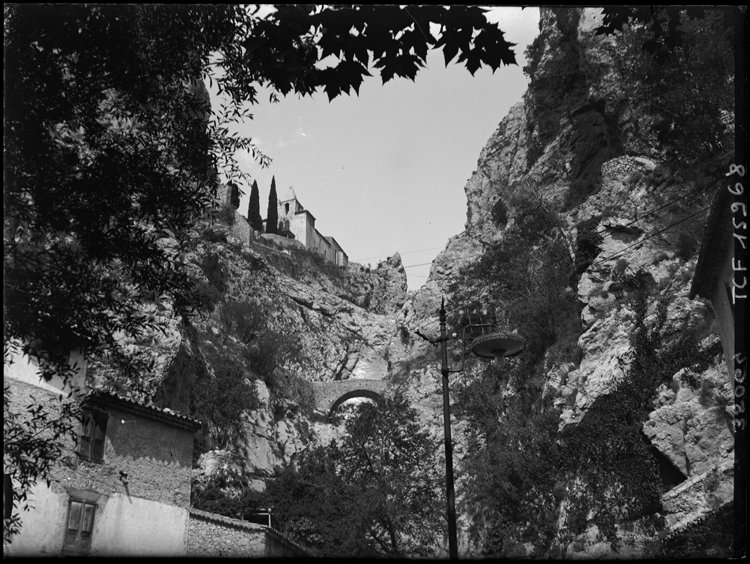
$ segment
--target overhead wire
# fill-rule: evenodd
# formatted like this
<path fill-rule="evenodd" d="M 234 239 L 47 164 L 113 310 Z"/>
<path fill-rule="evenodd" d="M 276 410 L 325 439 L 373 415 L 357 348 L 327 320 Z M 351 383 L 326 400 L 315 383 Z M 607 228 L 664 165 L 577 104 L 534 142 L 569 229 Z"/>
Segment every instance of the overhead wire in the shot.
<path fill-rule="evenodd" d="M 723 178 L 716 178 L 708 183 L 662 205 L 642 213 L 639 217 L 628 223 L 618 227 L 621 228 L 625 228 L 641 221 L 652 214 L 665 208 L 696 193 L 703 192 L 722 179 Z M 603 234 L 608 230 L 605 226 L 599 234 Z"/>
<path fill-rule="evenodd" d="M 442 246 L 441 247 L 437 247 L 413 250 L 402 252 L 398 252 L 399 255 L 413 254 L 419 252 L 425 252 L 423 251 L 442 249 L 446 247 Z M 356 262 L 365 260 L 369 260 L 384 257 L 388 257 L 393 256 L 388 254 L 382 254 L 374 256 L 365 258 L 351 259 L 352 262 Z"/>
<path fill-rule="evenodd" d="M 710 182 L 664 204 L 641 213 L 639 217 L 628 223 L 618 226 L 619 229 L 624 229 L 633 225 L 643 220 L 653 214 L 691 196 L 696 193 L 703 192 L 717 182 L 722 178 L 717 178 Z M 416 250 L 414 251 L 408 251 L 398 254 L 409 254 L 431 250 L 441 249 L 445 247 L 435 247 L 433 248 Z M 435 261 L 425 263 L 421 263 L 413 265 L 404 265 L 404 269 L 430 265 Z M 595 230 L 594 235 L 601 235 L 607 232 L 608 228 L 604 227 L 600 230 Z M 583 238 L 579 242 L 585 242 L 593 239 L 593 234 Z M 555 264 L 569 257 L 563 257 L 554 261 L 549 264 Z M 368 258 L 377 258 L 388 255 L 379 255 L 377 256 Z M 369 260 L 367 259 L 358 259 L 352 261 L 363 260 Z M 417 277 L 426 277 L 424 276 L 414 276 Z"/>
<path fill-rule="evenodd" d="M 621 229 L 629 227 L 643 220 L 649 216 L 693 195 L 700 192 L 700 194 L 724 178 L 720 177 L 712 180 L 706 184 L 699 187 L 685 194 L 666 203 L 641 213 L 639 217 L 630 222 L 617 227 Z M 604 226 L 601 231 L 596 231 L 592 234 L 582 238 L 578 243 L 587 242 L 593 239 L 595 235 L 601 235 L 607 232 L 608 228 Z M 569 256 L 565 256 L 542 265 L 542 269 L 562 261 L 570 258 Z M 706 208 L 672 225 L 675 225 L 696 215 L 707 208 Z M 411 265 L 414 266 L 422 266 L 420 265 Z"/>
<path fill-rule="evenodd" d="M 643 238 L 613 254 L 598 260 L 591 264 L 589 267 L 596 266 L 619 256 L 623 256 L 631 251 L 631 249 L 638 248 L 646 241 L 698 215 L 711 209 L 716 204 L 715 197 L 714 201 L 709 205 L 688 216 L 677 221 Z M 717 182 L 723 179 L 718 177 L 705 185 L 667 203 L 647 211 L 641 215 L 641 217 L 621 227 L 626 227 L 634 224 L 648 216 L 692 195 L 698 192 L 704 191 Z M 564 260 L 570 260 L 570 256 L 565 256 L 543 264 L 539 268 L 542 270 L 560 262 Z M 420 324 L 418 330 L 421 330 L 428 326 L 439 322 L 439 320 L 433 320 Z M 528 299 L 524 297 L 504 305 L 509 307 Z M 458 305 L 449 310 L 449 313 L 454 313 L 464 306 Z"/>

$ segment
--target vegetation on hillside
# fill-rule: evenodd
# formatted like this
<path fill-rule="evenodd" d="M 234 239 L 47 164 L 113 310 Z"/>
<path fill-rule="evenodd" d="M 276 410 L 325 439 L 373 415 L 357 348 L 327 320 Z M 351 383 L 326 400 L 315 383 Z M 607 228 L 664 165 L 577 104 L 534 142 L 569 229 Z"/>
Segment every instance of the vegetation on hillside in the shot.
<path fill-rule="evenodd" d="M 168 302 L 186 316 L 196 304 L 195 286 L 183 262 L 188 230 L 214 204 L 218 172 L 233 180 L 242 176 L 233 154 L 243 148 L 263 164 L 269 161 L 249 140 L 229 133 L 229 123 L 252 118 L 244 104 L 255 102 L 258 88 L 268 86 L 275 95 L 309 95 L 323 89 L 330 99 L 358 88 L 373 66 L 385 82 L 395 77 L 414 78 L 424 63 L 429 49 L 443 48 L 447 62 L 457 57 L 472 73 L 485 64 L 494 69 L 515 62 L 511 46 L 478 7 L 402 6 L 280 5 L 267 17 L 244 5 L 54 4 L 12 4 L 4 6 L 5 89 L 4 346 L 37 360 L 46 379 L 53 374 L 69 376 L 69 352 L 80 348 L 88 359 L 105 357 L 123 373 L 137 375 L 147 368 L 123 343 L 160 328 L 156 318 L 143 312 L 143 304 Z M 215 68 L 220 91 L 230 96 L 228 106 L 211 110 L 203 82 Z M 45 475 L 44 468 L 24 467 L 16 457 L 7 461 L 9 470 L 24 486 Z M 441 28 L 437 37 L 432 35 L 433 23 Z"/>
<path fill-rule="evenodd" d="M 341 441 L 306 452 L 269 485 L 267 495 L 268 505 L 273 507 L 276 525 L 281 531 L 310 549 L 318 556 L 341 557 L 410 557 L 434 555 L 443 542 L 444 503 L 441 492 L 442 477 L 437 457 L 438 444 L 418 425 L 415 411 L 402 396 L 396 398 L 362 403 L 344 416 L 345 433 Z"/>
<path fill-rule="evenodd" d="M 208 366 L 190 399 L 190 414 L 205 423 L 205 448 L 231 445 L 239 436 L 242 411 L 259 405 L 253 381 L 262 378 L 276 398 L 310 406 L 310 385 L 282 369 L 294 349 L 288 335 L 271 325 L 269 312 L 228 299 L 218 255 L 206 255 L 201 266 L 208 282 L 199 287 L 187 274 L 184 261 L 190 227 L 214 205 L 218 171 L 235 180 L 242 175 L 231 157 L 240 148 L 267 162 L 250 140 L 230 136 L 227 125 L 249 116 L 242 104 L 255 101 L 258 86 L 268 86 L 277 94 L 326 92 L 330 99 L 358 88 L 372 65 L 385 82 L 396 76 L 414 79 L 430 48 L 443 48 L 446 63 L 457 57 L 473 73 L 484 63 L 493 69 L 515 62 L 510 45 L 477 7 L 402 6 L 281 6 L 267 18 L 244 6 L 54 5 L 11 5 L 5 8 L 6 92 L 6 172 L 4 345 L 39 361 L 44 375 L 67 374 L 70 350 L 81 348 L 88 358 L 105 357 L 127 378 L 145 367 L 123 344 L 122 335 L 137 338 L 160 327 L 142 305 L 171 302 L 187 322 L 195 311 L 215 312 L 223 336 L 199 335 Z M 579 239 L 572 245 L 543 198 L 524 195 L 492 211 L 495 221 L 507 229 L 451 291 L 461 307 L 449 320 L 456 329 L 475 320 L 495 322 L 526 337 L 526 354 L 503 370 L 489 367 L 458 391 L 456 412 L 468 421 L 469 453 L 465 462 L 465 508 L 472 538 L 487 556 L 508 556 L 522 543 L 532 543 L 539 554 L 559 556 L 569 540 L 592 524 L 616 547 L 615 523 L 658 511 L 661 486 L 654 462 L 639 432 L 657 388 L 681 366 L 698 370 L 709 360 L 693 334 L 675 342 L 663 342 L 664 303 L 658 303 L 655 323 L 646 325 L 646 303 L 655 296 L 643 275 L 623 276 L 620 306 L 634 310 L 633 357 L 628 376 L 567 436 L 557 434 L 558 411 L 543 397 L 544 362 L 578 361 L 579 312 L 573 288 L 596 254 L 594 222 L 579 224 Z M 196 506 L 236 517 L 246 516 L 261 503 L 273 504 L 281 530 L 325 556 L 424 556 L 433 554 L 443 540 L 442 479 L 434 445 L 403 398 L 359 406 L 347 420 L 344 440 L 306 453 L 271 485 L 265 498 L 251 493 L 247 475 L 220 474 L 194 488 Z M 731 22 L 719 14 L 688 20 L 666 8 L 667 18 L 656 17 L 647 26 L 625 19 L 617 29 L 623 44 L 616 61 L 632 102 L 654 117 L 653 131 L 671 162 L 710 171 L 731 149 L 733 60 Z M 12 411 L 5 391 L 4 451 L 19 502 L 59 455 L 75 413 L 57 419 L 37 405 L 22 414 Z M 223 71 L 219 89 L 230 96 L 229 107 L 211 111 L 202 82 L 214 64 Z M 269 232 L 276 230 L 276 191 L 268 212 Z M 223 213 L 231 221 L 239 201 L 236 193 Z M 684 259 L 696 252 L 687 239 L 679 251 Z M 529 73 L 538 61 L 541 43 L 534 43 Z M 710 521 L 704 535 L 720 534 Z M 339 59 L 321 69 L 320 60 Z"/>
<path fill-rule="evenodd" d="M 211 476 L 194 479 L 191 486 L 191 507 L 201 510 L 241 520 L 250 520 L 252 516 L 265 509 L 264 503 L 264 495 L 252 489 L 252 477 L 244 470 L 241 460 L 226 460 L 219 457 L 216 470 Z"/>
<path fill-rule="evenodd" d="M 533 365 L 534 346 L 527 352 L 533 359 L 526 362 L 518 361 L 503 368 L 489 367 L 458 392 L 457 413 L 469 422 L 469 455 L 464 464 L 466 474 L 465 509 L 471 518 L 470 535 L 486 556 L 511 556 L 523 543 L 531 543 L 535 554 L 559 557 L 571 541 L 594 525 L 615 551 L 619 548 L 615 524 L 660 512 L 663 488 L 656 462 L 642 433 L 642 427 L 653 407 L 653 400 L 660 385 L 669 381 L 680 368 L 687 367 L 693 373 L 699 373 L 710 365 L 717 350 L 701 350 L 694 334 L 687 334 L 675 342 L 665 344 L 660 336 L 666 310 L 664 301 L 659 302 L 658 315 L 653 325 L 645 326 L 647 307 L 654 297 L 645 276 L 640 272 L 621 281 L 626 289 L 623 306 L 634 310 L 633 357 L 625 377 L 609 394 L 599 399 L 582 423 L 562 436 L 558 429 L 560 413 L 541 392 L 541 364 Z M 536 353 L 543 355 L 552 341 Z"/>
<path fill-rule="evenodd" d="M 735 42 L 737 19 L 743 13 L 737 8 L 717 9 L 661 7 L 655 10 L 634 8 L 605 9 L 605 25 L 602 31 L 617 34 L 617 48 L 614 52 L 616 70 L 621 74 L 625 93 L 633 108 L 654 120 L 650 128 L 670 165 L 704 174 L 716 173 L 734 156 Z"/>
<path fill-rule="evenodd" d="M 662 335 L 667 303 L 649 276 L 641 272 L 628 275 L 619 262 L 612 272 L 619 288 L 616 307 L 633 311 L 632 355 L 623 379 L 587 413 L 582 423 L 564 434 L 559 433 L 560 410 L 542 392 L 548 368 L 563 363 L 578 364 L 580 358 L 576 343 L 581 332 L 580 311 L 571 289 L 599 253 L 598 217 L 578 224 L 578 235 L 571 258 L 558 215 L 544 206 L 543 201 L 525 194 L 512 203 L 502 238 L 488 246 L 479 260 L 461 271 L 452 289 L 454 313 L 449 321 L 458 330 L 470 323 L 490 322 L 522 336 L 528 345 L 522 355 L 501 367 L 473 368 L 475 377 L 456 389 L 456 415 L 468 422 L 468 455 L 463 462 L 465 481 L 462 510 L 470 517 L 469 536 L 484 556 L 506 557 L 525 553 L 522 545 L 532 545 L 536 556 L 561 557 L 569 543 L 595 524 L 600 538 L 619 550 L 616 524 L 655 514 L 661 510 L 662 480 L 642 430 L 659 386 L 669 381 L 681 367 L 696 375 L 711 365 L 718 349 L 702 350 L 698 342 L 706 335 L 688 331 L 677 339 L 665 341 Z M 655 306 L 657 315 L 646 322 L 650 306 Z"/>

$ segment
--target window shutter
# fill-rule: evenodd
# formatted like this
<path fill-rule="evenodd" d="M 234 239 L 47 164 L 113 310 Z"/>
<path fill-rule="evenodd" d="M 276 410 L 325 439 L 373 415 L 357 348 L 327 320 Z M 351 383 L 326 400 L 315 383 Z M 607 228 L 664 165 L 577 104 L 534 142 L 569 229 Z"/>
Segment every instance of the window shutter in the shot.
<path fill-rule="evenodd" d="M 91 540 L 93 528 L 94 515 L 95 511 L 95 506 L 90 504 L 85 504 L 82 521 L 79 549 L 85 551 L 89 551 L 91 546 Z"/>
<path fill-rule="evenodd" d="M 82 458 L 90 459 L 91 455 L 91 441 L 93 425 L 93 420 L 90 414 L 86 414 L 81 433 L 79 449 L 79 453 Z"/>
<path fill-rule="evenodd" d="M 95 419 L 95 423 L 93 436 L 92 455 L 92 459 L 96 462 L 104 462 L 105 443 L 107 423 L 108 418 L 106 414 L 96 414 Z"/>
<path fill-rule="evenodd" d="M 103 463 L 104 459 L 106 433 L 108 417 L 107 413 L 92 411 L 87 414 L 82 428 L 78 452 L 83 459 L 99 463 Z"/>
<path fill-rule="evenodd" d="M 63 549 L 76 549 L 77 545 L 78 533 L 80 528 L 82 511 L 82 503 L 71 500 L 70 503 L 68 522 L 65 534 L 64 545 Z"/>

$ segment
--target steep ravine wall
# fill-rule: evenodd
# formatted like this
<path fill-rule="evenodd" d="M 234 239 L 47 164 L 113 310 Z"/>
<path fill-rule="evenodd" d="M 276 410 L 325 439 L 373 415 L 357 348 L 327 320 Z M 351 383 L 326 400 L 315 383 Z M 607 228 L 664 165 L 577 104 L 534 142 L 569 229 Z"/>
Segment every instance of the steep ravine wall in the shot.
<path fill-rule="evenodd" d="M 543 393 L 561 410 L 560 431 L 576 427 L 629 369 L 633 312 L 619 296 L 618 275 L 644 270 L 653 282 L 649 323 L 654 324 L 657 297 L 669 303 L 662 333 L 667 342 L 688 330 L 700 336 L 701 347 L 710 351 L 718 339 L 709 305 L 687 297 L 696 258 L 678 255 L 675 236 L 667 230 L 660 238 L 649 237 L 676 219 L 668 213 L 645 217 L 644 213 L 693 189 L 689 182 L 663 171 L 660 149 L 649 135 L 646 118 L 630 107 L 610 63 L 615 39 L 593 33 L 601 20 L 596 9 L 541 9 L 540 34 L 531 54 L 531 81 L 523 102 L 514 105 L 487 142 L 466 185 L 467 211 L 465 231 L 453 237 L 434 261 L 427 283 L 414 295 L 407 295 L 405 273 L 398 254 L 371 270 L 352 263 L 347 269 L 330 268 L 306 254 L 254 245 L 252 237 L 236 239 L 247 230 L 219 224 L 195 226 L 188 263 L 195 277 L 205 285 L 209 307 L 186 323 L 165 303 L 149 312 L 166 323 L 168 331 L 145 336 L 131 346 L 153 366 L 138 382 L 121 382 L 105 364 L 91 366 L 92 377 L 136 398 L 190 413 L 191 391 L 215 373 L 211 360 L 220 355 L 241 361 L 243 344 L 222 314 L 222 303 L 251 304 L 262 312 L 266 327 L 285 337 L 295 352 L 285 368 L 301 380 L 320 383 L 358 379 L 389 380 L 391 390 L 400 387 L 420 413 L 420 422 L 439 438 L 443 433 L 440 365 L 436 349 L 416 334 L 437 335 L 437 311 L 443 296 L 451 309 L 451 284 L 460 281 L 462 269 L 476 261 L 491 243 L 501 240 L 514 215 L 513 202 L 530 200 L 557 212 L 573 254 L 583 225 L 601 234 L 589 263 L 570 289 L 581 311 L 576 330 L 577 361 L 559 361 L 551 351 L 545 359 Z M 700 374 L 688 377 L 680 370 L 658 390 L 656 405 L 643 428 L 644 435 L 681 482 L 664 493 L 666 527 L 685 523 L 730 500 L 732 443 L 726 408 L 731 392 L 723 362 L 718 358 Z M 217 466 L 241 463 L 254 477 L 257 490 L 303 449 L 327 442 L 339 432 L 319 413 L 310 415 L 250 369 L 248 373 L 258 395 L 258 406 L 244 412 L 239 443 L 205 453 L 195 474 L 210 474 Z M 467 453 L 463 421 L 453 419 L 453 433 L 457 496 L 462 496 L 461 460 Z M 608 548 L 593 537 L 571 545 L 568 557 L 608 556 Z M 460 551 L 466 555 L 478 554 L 466 538 L 466 515 L 459 515 Z"/>
<path fill-rule="evenodd" d="M 564 231 L 573 251 L 582 224 L 601 235 L 592 256 L 574 289 L 581 311 L 578 341 L 580 362 L 555 362 L 552 354 L 545 366 L 544 393 L 561 409 L 560 432 L 573 428 L 629 373 L 633 350 L 632 340 L 634 313 L 621 298 L 618 281 L 622 275 L 644 271 L 652 282 L 647 324 L 656 327 L 656 302 L 667 301 L 666 320 L 659 330 L 664 342 L 671 343 L 688 333 L 696 336 L 701 350 L 714 353 L 713 362 L 702 373 L 686 377 L 686 370 L 678 370 L 669 382 L 660 386 L 655 406 L 642 429 L 661 465 L 679 477 L 664 488 L 664 531 L 674 530 L 732 502 L 733 435 L 731 431 L 731 387 L 721 356 L 712 309 L 704 300 L 687 299 L 697 256 L 678 252 L 677 234 L 668 228 L 681 216 L 671 209 L 649 216 L 644 213 L 694 190 L 697 186 L 660 166 L 662 153 L 646 126 L 649 116 L 637 115 L 622 93 L 622 85 L 610 62 L 616 39 L 593 33 L 602 18 L 596 9 L 541 8 L 540 36 L 531 50 L 531 81 L 523 102 L 514 106 L 488 141 L 466 186 L 467 216 L 465 231 L 453 238 L 435 260 L 428 281 L 403 307 L 408 330 L 435 334 L 438 306 L 443 295 L 451 307 L 450 284 L 460 280 L 462 267 L 475 261 L 490 242 L 501 240 L 508 220 L 496 212 L 500 201 L 512 219 L 512 201 L 526 197 L 558 212 L 564 220 Z M 439 435 L 441 416 L 439 364 L 434 356 L 410 376 L 409 394 Z M 612 555 L 610 547 L 590 534 L 568 548 L 568 556 L 589 558 Z M 429 357 L 430 346 L 414 337 L 408 360 Z M 454 421 L 455 460 L 461 465 L 461 421 Z M 636 533 L 637 542 L 628 550 L 637 557 L 648 539 Z M 698 220 L 688 228 L 698 237 L 703 226 Z M 471 555 L 473 548 L 463 541 L 461 551 Z M 650 235 L 665 230 L 659 238 Z"/>

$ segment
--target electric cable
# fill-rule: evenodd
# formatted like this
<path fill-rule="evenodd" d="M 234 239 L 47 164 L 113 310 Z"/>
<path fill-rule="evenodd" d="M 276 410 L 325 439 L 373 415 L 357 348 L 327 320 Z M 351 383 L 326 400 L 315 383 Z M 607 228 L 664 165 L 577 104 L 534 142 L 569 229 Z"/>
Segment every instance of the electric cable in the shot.
<path fill-rule="evenodd" d="M 718 178 L 711 181 L 707 184 L 689 192 L 662 205 L 642 213 L 640 217 L 626 224 L 618 227 L 624 228 L 628 227 L 638 222 L 652 214 L 665 208 L 698 192 L 703 192 L 722 179 L 723 178 Z M 606 232 L 607 228 L 606 227 L 598 234 L 602 234 Z"/>
<path fill-rule="evenodd" d="M 711 209 L 716 204 L 714 196 L 714 202 L 710 205 L 690 215 L 640 239 L 634 243 L 609 256 L 594 262 L 588 268 L 592 267 L 612 259 L 630 253 L 631 249 L 639 247 L 648 240 L 698 215 Z M 647 214 L 653 213 L 687 197 L 692 194 L 706 189 L 721 179 L 714 179 L 714 180 L 698 189 L 692 191 L 685 195 L 666 204 L 650 210 Z M 570 256 L 566 256 L 544 264 L 539 267 L 540 271 L 564 260 L 569 260 Z M 419 325 L 419 330 L 440 321 L 438 320 L 433 320 Z M 524 297 L 504 305 L 510 307 L 528 298 Z M 455 306 L 448 311 L 453 313 L 463 308 L 462 306 Z M 639 219 L 629 224 L 635 223 Z"/>
<path fill-rule="evenodd" d="M 422 252 L 430 250 L 445 249 L 445 245 L 440 247 L 437 247 L 413 250 L 402 252 L 398 252 L 399 255 L 414 254 L 412 253 Z M 365 258 L 355 259 L 351 259 L 351 262 L 356 262 L 364 260 L 369 260 L 384 257 L 388 257 L 393 256 L 388 254 L 381 254 L 379 255 Z"/>

